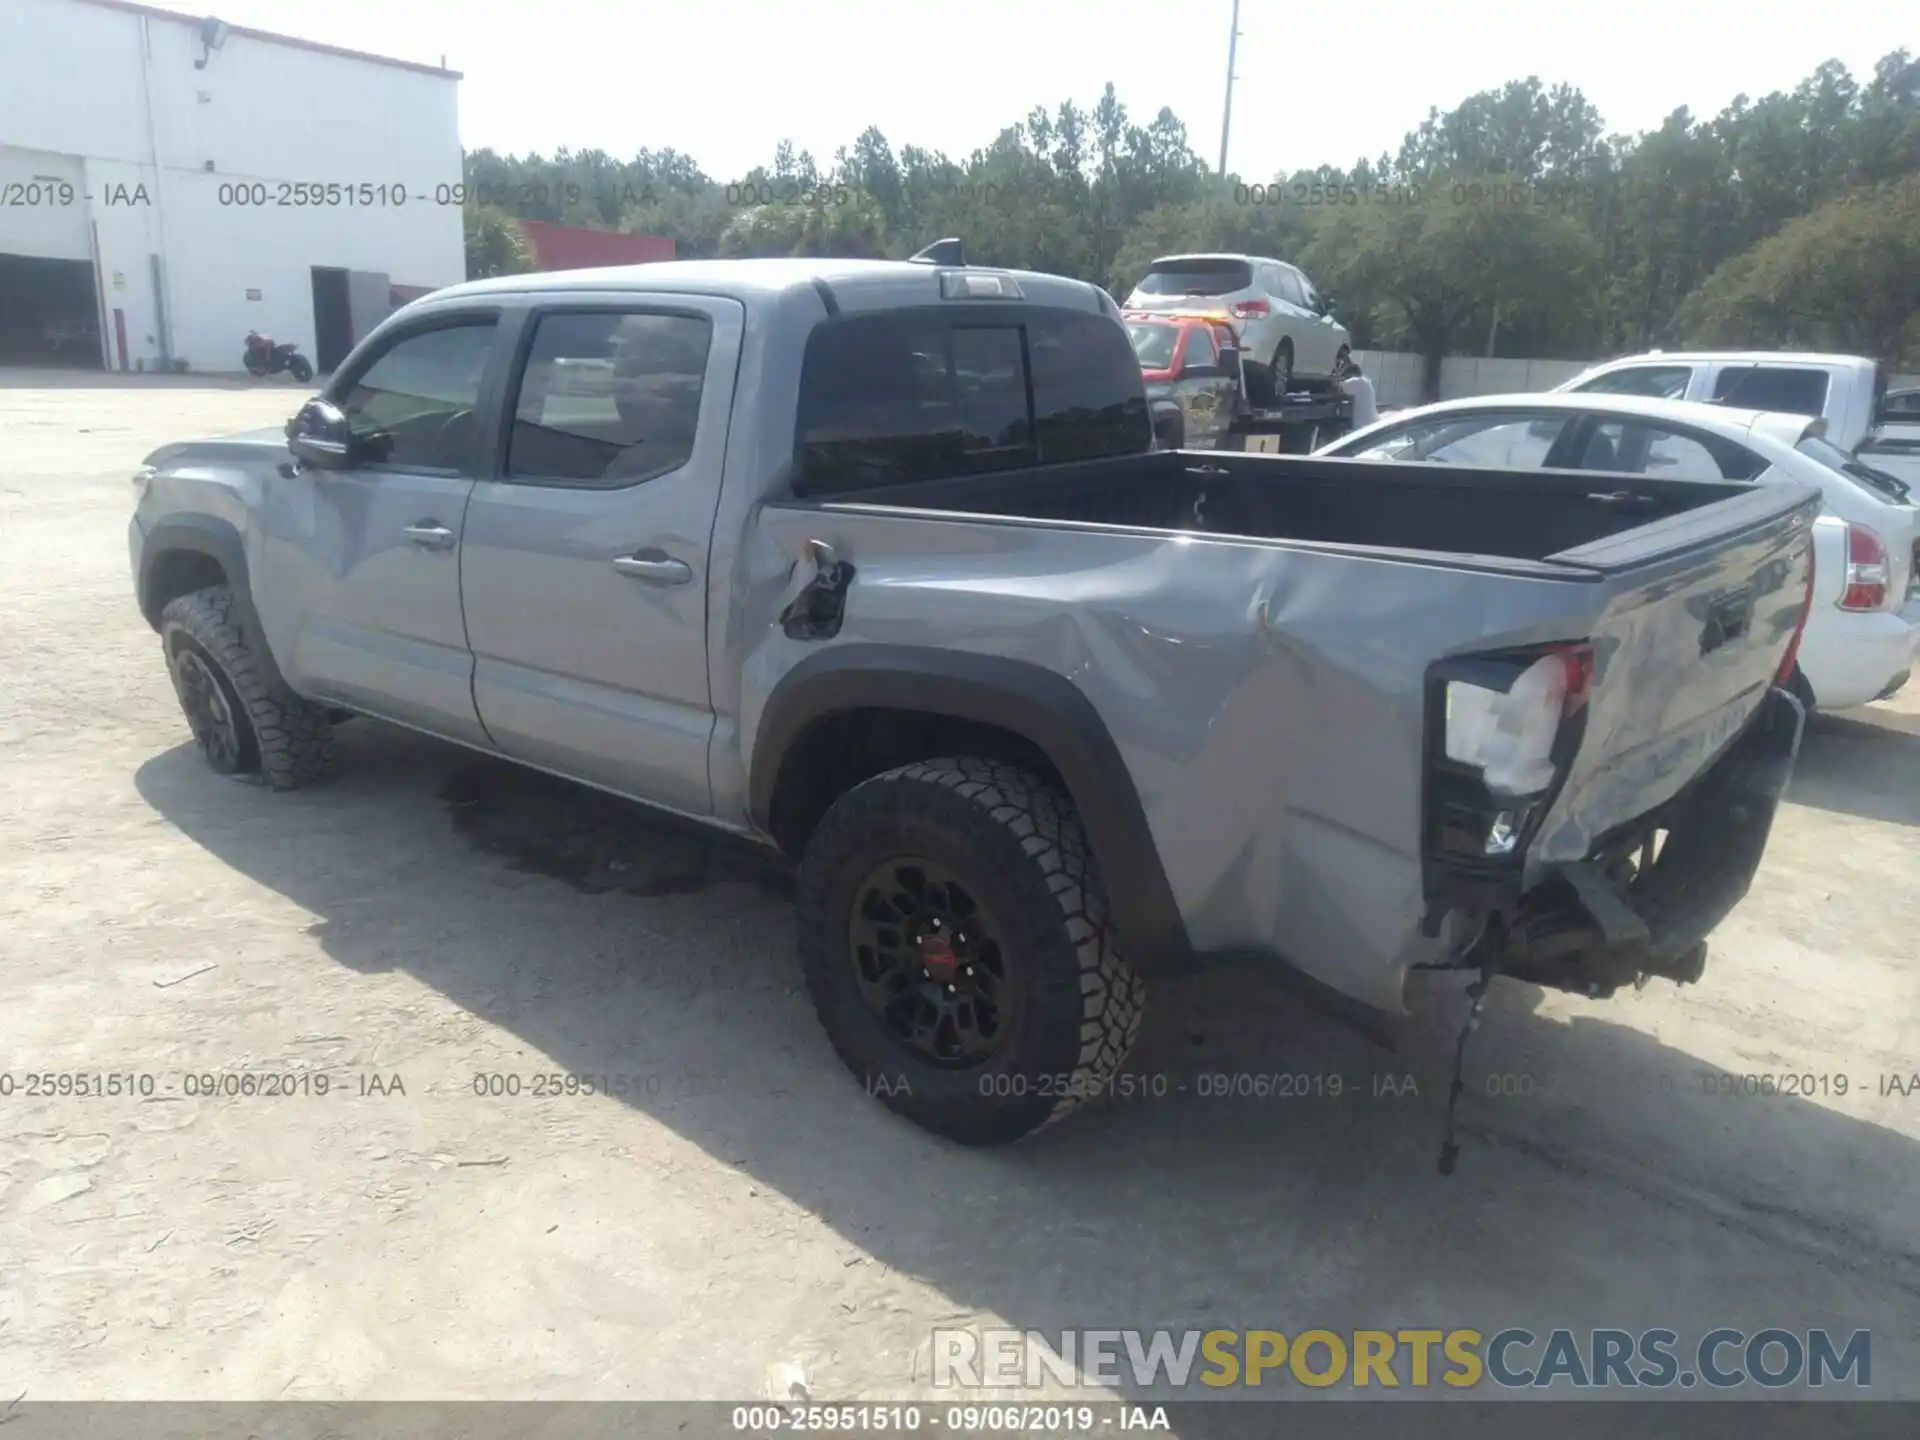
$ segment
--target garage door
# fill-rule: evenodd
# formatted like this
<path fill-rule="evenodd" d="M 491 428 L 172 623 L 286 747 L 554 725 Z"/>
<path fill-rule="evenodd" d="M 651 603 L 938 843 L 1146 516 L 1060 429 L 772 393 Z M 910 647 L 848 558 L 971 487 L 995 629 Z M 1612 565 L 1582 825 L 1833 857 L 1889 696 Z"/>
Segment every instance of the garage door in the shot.
<path fill-rule="evenodd" d="M 0 146 L 0 254 L 86 262 L 91 258 L 83 166 L 79 157 Z"/>

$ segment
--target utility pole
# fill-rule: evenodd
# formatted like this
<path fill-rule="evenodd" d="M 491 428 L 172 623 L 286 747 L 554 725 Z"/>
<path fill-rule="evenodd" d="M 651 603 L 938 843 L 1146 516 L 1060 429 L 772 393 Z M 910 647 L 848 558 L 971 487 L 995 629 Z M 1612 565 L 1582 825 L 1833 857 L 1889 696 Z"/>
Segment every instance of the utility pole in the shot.
<path fill-rule="evenodd" d="M 1237 41 L 1239 37 L 1238 22 L 1240 10 L 1240 0 L 1232 0 L 1232 25 L 1230 35 L 1219 166 L 1219 173 L 1223 178 L 1227 172 L 1227 160 L 1230 129 L 1235 64 L 1237 53 Z"/>

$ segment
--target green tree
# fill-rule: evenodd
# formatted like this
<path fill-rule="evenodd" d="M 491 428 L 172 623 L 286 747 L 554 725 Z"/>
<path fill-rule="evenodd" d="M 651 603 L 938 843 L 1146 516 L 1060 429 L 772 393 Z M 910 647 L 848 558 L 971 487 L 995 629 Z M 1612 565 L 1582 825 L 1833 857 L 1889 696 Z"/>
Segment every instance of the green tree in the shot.
<path fill-rule="evenodd" d="M 1417 200 L 1327 208 L 1305 257 L 1308 268 L 1343 298 L 1345 313 L 1364 323 L 1364 333 L 1423 355 L 1425 396 L 1437 397 L 1441 363 L 1448 353 L 1492 353 L 1503 326 L 1550 334 L 1583 324 L 1590 316 L 1599 248 L 1588 231 L 1572 218 L 1529 204 L 1494 203 L 1484 197 L 1509 183 L 1497 177 L 1484 183 L 1478 203 L 1467 194 L 1456 200 L 1452 185 L 1437 185 Z"/>
<path fill-rule="evenodd" d="M 1685 302 L 1680 323 L 1690 339 L 1698 342 L 1842 350 L 1896 362 L 1920 361 L 1912 348 L 1920 305 L 1920 184 L 1899 182 L 1847 192 L 1808 215 L 1789 221 L 1779 232 L 1719 267 Z"/>
<path fill-rule="evenodd" d="M 496 206 L 470 203 L 463 211 L 467 279 L 526 273 L 535 269 L 535 256 L 515 218 Z"/>
<path fill-rule="evenodd" d="M 895 141 L 870 125 L 824 164 L 783 139 L 766 164 L 725 182 L 677 151 L 643 149 L 624 162 L 596 149 L 519 156 L 480 149 L 466 156 L 470 197 L 512 216 L 670 237 L 679 256 L 827 254 L 905 256 L 941 235 L 961 235 L 975 260 L 1049 270 L 1128 290 L 1154 256 L 1184 250 L 1248 251 L 1303 261 L 1362 345 L 1407 344 L 1436 359 L 1444 350 L 1576 356 L 1664 343 L 1680 334 L 1682 306 L 1713 277 L 1714 289 L 1687 313 L 1687 322 L 1736 324 L 1803 334 L 1813 321 L 1767 316 L 1755 285 L 1775 286 L 1771 251 L 1736 268 L 1732 262 L 1845 194 L 1920 183 L 1920 65 L 1903 49 L 1881 59 L 1866 80 L 1828 60 L 1790 90 L 1737 99 L 1709 120 L 1680 109 L 1644 136 L 1609 135 L 1596 108 L 1576 89 L 1529 76 L 1430 112 L 1393 154 L 1281 176 L 1277 193 L 1211 174 L 1170 110 L 1138 123 L 1110 84 L 1092 106 L 1037 106 L 978 151 L 958 157 Z M 1835 298 L 1850 307 L 1846 333 L 1880 333 L 1858 315 L 1864 300 Z M 1868 241 L 1847 230 L 1849 255 Z M 1830 277 L 1836 298 L 1852 282 Z"/>

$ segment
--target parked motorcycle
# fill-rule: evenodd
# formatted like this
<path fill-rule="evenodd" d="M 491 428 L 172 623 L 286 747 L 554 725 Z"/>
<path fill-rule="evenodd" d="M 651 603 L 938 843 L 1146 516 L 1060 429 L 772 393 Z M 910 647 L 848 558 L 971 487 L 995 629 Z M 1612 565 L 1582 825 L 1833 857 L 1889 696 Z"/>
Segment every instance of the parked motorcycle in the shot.
<path fill-rule="evenodd" d="M 270 337 L 251 330 L 247 337 L 243 363 L 249 374 L 262 377 L 286 371 L 290 373 L 297 382 L 304 383 L 311 380 L 314 372 L 311 363 L 298 353 L 297 345 L 290 343 L 276 346 Z"/>

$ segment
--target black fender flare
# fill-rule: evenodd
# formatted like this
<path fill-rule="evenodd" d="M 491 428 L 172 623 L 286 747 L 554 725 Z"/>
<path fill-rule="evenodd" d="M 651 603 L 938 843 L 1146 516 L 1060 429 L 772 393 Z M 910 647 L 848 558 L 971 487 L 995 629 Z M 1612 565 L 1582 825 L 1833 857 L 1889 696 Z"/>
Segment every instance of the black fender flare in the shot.
<path fill-rule="evenodd" d="M 991 725 L 1020 736 L 1038 747 L 1053 763 L 1078 809 L 1107 891 L 1111 913 L 1131 963 L 1145 975 L 1190 969 L 1194 955 L 1134 781 L 1104 721 L 1084 693 L 1067 678 L 1031 662 L 934 648 L 864 643 L 839 645 L 808 656 L 777 683 L 762 712 L 753 743 L 749 780 L 749 812 L 755 826 L 766 832 L 784 760 L 814 724 L 840 713 L 869 707 L 916 711 Z"/>
<path fill-rule="evenodd" d="M 142 540 L 138 597 L 141 612 L 151 626 L 158 630 L 161 605 L 155 582 L 156 565 L 167 555 L 183 551 L 204 555 L 219 563 L 236 595 L 250 605 L 250 588 L 244 541 L 235 526 L 225 519 L 209 515 L 182 514 L 166 517 L 147 529 Z"/>

